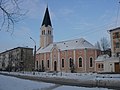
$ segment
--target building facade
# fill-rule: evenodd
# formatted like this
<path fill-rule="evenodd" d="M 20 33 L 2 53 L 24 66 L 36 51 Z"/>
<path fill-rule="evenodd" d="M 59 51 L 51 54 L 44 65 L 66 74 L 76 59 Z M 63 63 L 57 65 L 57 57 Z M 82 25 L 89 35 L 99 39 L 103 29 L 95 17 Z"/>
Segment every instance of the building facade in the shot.
<path fill-rule="evenodd" d="M 48 7 L 47 6 L 45 13 L 44 19 L 43 20 L 40 32 L 40 47 L 37 51 L 36 56 L 35 67 L 37 70 L 46 71 L 53 71 L 70 72 L 94 72 L 95 70 L 95 60 L 100 53 L 100 50 L 99 50 L 86 40 L 82 38 L 78 39 L 64 41 L 58 42 L 53 42 L 53 30 L 50 18 Z"/>
<path fill-rule="evenodd" d="M 102 55 L 98 57 L 95 61 L 96 68 L 95 71 L 98 72 L 113 72 L 120 73 L 120 27 L 116 28 L 109 30 L 110 34 L 111 42 L 111 48 L 112 56 L 110 55 L 108 55 L 112 57 L 105 56 L 107 55 Z"/>
<path fill-rule="evenodd" d="M 109 30 L 110 34 L 111 42 L 111 46 L 112 56 L 116 56 L 119 57 L 120 51 L 120 27 L 117 28 Z"/>
<path fill-rule="evenodd" d="M 18 48 L 14 48 L 1 53 L 0 54 L 0 68 L 1 70 L 14 71 L 25 71 L 23 70 L 28 71 L 29 71 L 33 69 L 34 66 L 33 61 L 33 49 L 32 48 L 22 47 L 16 47 Z"/>

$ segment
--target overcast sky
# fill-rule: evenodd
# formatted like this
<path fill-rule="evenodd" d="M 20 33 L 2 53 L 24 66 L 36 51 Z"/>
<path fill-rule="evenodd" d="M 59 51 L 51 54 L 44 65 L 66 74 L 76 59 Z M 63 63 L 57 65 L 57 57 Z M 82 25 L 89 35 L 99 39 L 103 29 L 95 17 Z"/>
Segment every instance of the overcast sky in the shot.
<path fill-rule="evenodd" d="M 24 9 L 29 11 L 23 19 L 19 23 L 15 24 L 15 29 L 13 34 L 11 37 L 11 34 L 5 31 L 0 31 L 0 52 L 14 48 L 19 46 L 24 47 L 28 46 L 29 47 L 33 48 L 34 46 L 34 42 L 29 38 L 31 37 L 36 41 L 37 47 L 37 49 L 40 45 L 40 29 L 43 18 L 47 4 L 48 4 L 50 14 L 53 28 L 54 36 L 54 42 L 56 42 L 73 39 L 82 38 L 86 39 L 88 41 L 93 44 L 93 45 L 103 37 L 107 37 L 109 40 L 109 34 L 107 31 L 107 30 L 120 26 L 120 14 L 119 12 L 118 24 L 116 25 L 117 14 L 118 6 L 120 5 L 119 2 L 118 4 L 119 0 L 24 0 L 23 7 Z"/>

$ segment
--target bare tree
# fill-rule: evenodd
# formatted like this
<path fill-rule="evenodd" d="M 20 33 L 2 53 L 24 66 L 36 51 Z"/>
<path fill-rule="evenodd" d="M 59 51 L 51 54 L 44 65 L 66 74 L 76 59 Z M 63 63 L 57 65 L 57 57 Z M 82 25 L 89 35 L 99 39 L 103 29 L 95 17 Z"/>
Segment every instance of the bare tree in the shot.
<path fill-rule="evenodd" d="M 110 44 L 107 38 L 106 37 L 102 37 L 104 38 L 101 38 L 100 42 L 101 46 L 101 48 L 103 51 L 107 50 L 110 46 Z"/>
<path fill-rule="evenodd" d="M 6 30 L 6 31 L 11 33 L 12 35 L 14 31 L 14 27 L 15 23 L 19 21 L 24 14 L 25 16 L 26 11 L 20 8 L 22 7 L 20 7 L 22 3 L 22 0 L 0 0 L 0 32 L 2 30 Z"/>
<path fill-rule="evenodd" d="M 95 47 L 100 50 L 101 50 L 101 47 L 99 42 L 98 40 L 96 44 L 95 42 Z"/>

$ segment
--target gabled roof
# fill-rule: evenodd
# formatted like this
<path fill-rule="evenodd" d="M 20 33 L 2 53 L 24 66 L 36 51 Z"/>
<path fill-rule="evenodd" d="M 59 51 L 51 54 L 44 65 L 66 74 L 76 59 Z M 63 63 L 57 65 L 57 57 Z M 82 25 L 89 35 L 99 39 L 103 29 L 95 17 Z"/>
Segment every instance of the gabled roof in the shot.
<path fill-rule="evenodd" d="M 42 24 L 42 27 L 44 24 L 47 28 L 48 25 L 52 26 L 49 13 L 48 7 L 47 6 L 44 17 Z"/>
<path fill-rule="evenodd" d="M 59 42 L 55 42 L 51 44 L 44 48 L 40 48 L 37 52 L 37 54 L 40 53 L 51 52 L 52 49 L 55 45 L 59 50 L 60 48 L 60 51 L 68 50 L 77 49 L 86 49 L 84 48 L 89 49 L 87 48 L 91 49 L 95 49 L 97 48 L 90 43 L 84 39 L 82 38 L 79 39 L 70 40 Z"/>

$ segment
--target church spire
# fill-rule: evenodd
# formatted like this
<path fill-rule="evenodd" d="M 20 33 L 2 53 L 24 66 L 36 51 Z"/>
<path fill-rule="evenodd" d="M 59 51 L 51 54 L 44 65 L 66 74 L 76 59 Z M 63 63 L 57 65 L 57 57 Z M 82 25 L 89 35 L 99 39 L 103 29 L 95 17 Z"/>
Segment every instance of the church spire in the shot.
<path fill-rule="evenodd" d="M 47 28 L 48 25 L 52 26 L 49 13 L 48 6 L 47 6 L 44 17 L 42 24 L 42 27 L 44 24 Z"/>

